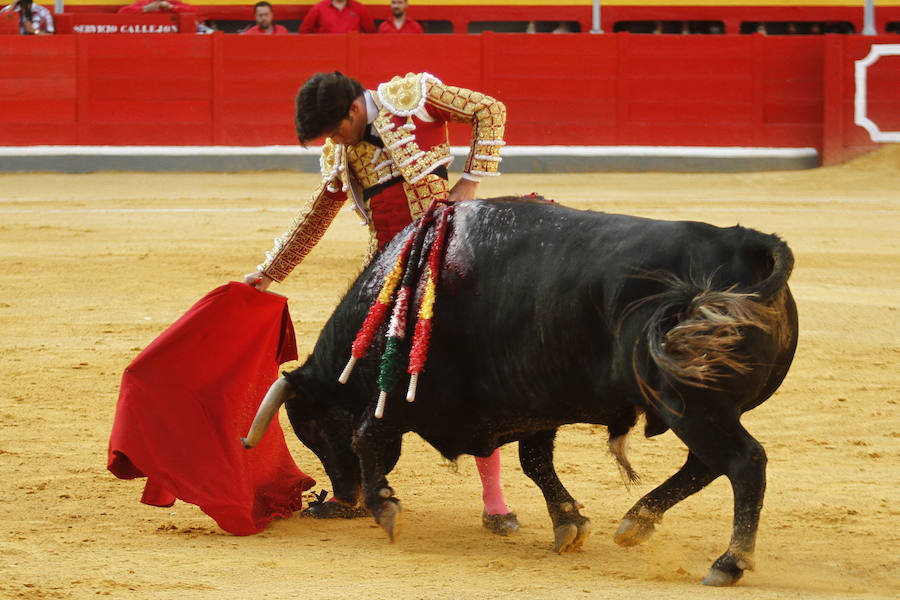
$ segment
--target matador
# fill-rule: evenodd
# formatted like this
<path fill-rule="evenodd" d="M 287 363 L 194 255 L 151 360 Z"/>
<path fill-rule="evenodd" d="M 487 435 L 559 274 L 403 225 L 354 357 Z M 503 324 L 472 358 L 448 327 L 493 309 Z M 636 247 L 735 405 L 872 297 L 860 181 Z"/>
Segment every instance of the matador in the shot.
<path fill-rule="evenodd" d="M 352 99 L 343 119 L 336 125 L 317 115 L 312 119 L 302 101 L 303 89 L 298 96 L 298 135 L 303 143 L 324 134 L 328 136 L 323 145 L 320 161 L 322 180 L 307 203 L 258 267 L 259 274 L 280 282 L 301 262 L 322 237 L 349 195 L 370 232 L 369 259 L 402 229 L 417 218 L 435 198 L 454 200 L 473 198 L 475 185 L 482 177 L 497 175 L 506 118 L 505 106 L 490 96 L 464 88 L 446 85 L 429 73 L 411 73 L 380 85 L 374 90 L 362 90 Z M 452 160 L 447 129 L 448 122 L 472 123 L 472 137 L 459 188 L 472 193 L 453 196 L 448 181 L 447 167 Z M 321 90 L 334 78 L 336 88 L 354 80 L 334 73 L 321 76 L 315 100 L 321 104 Z M 318 125 L 310 132 L 302 131 L 306 120 Z M 347 96 L 355 96 L 352 85 Z"/>
<path fill-rule="evenodd" d="M 244 281 L 264 291 L 272 281 L 283 281 L 320 240 L 349 196 L 371 233 L 366 263 L 398 233 L 423 213 L 435 198 L 452 202 L 474 198 L 480 178 L 498 174 L 507 111 L 503 103 L 483 93 L 442 83 L 437 77 L 427 73 L 409 73 L 366 91 L 358 81 L 337 72 L 316 74 L 302 86 L 297 96 L 295 125 L 301 145 L 325 136 L 320 162 L 322 178 L 311 197 L 253 274 L 245 275 Z M 475 457 L 483 489 L 483 525 L 493 532 L 504 535 L 519 530 L 516 514 L 508 510 L 500 484 L 500 450 L 486 458 Z M 461 178 L 450 188 L 447 167 L 452 159 L 448 138 L 448 122 L 470 123 L 473 131 Z M 321 502 L 304 512 L 319 517 L 358 516 L 358 507 L 343 507 L 335 502 Z"/>

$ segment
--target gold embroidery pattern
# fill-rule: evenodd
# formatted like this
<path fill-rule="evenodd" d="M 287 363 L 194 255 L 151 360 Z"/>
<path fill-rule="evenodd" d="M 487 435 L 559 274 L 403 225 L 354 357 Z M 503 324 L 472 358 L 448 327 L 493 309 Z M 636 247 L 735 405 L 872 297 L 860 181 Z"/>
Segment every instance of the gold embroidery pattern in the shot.
<path fill-rule="evenodd" d="M 410 73 L 403 77 L 396 77 L 386 84 L 379 85 L 377 92 L 381 103 L 379 114 L 374 123 L 375 127 L 385 144 L 386 151 L 393 157 L 396 170 L 408 181 L 414 183 L 420 180 L 429 172 L 438 166 L 452 161 L 447 143 L 440 144 L 427 151 L 423 151 L 416 140 L 414 132 L 415 127 L 412 116 L 424 106 L 426 99 L 425 91 L 430 83 L 442 84 L 438 79 L 427 73 Z M 406 124 L 396 126 L 396 116 L 407 117 Z"/>
<path fill-rule="evenodd" d="M 415 220 L 423 214 L 434 198 L 445 199 L 449 196 L 448 182 L 439 176 L 430 174 L 413 184 L 404 182 L 404 190 L 409 203 L 411 220 Z"/>
<path fill-rule="evenodd" d="M 443 164 L 449 164 L 452 160 L 449 144 L 445 142 L 434 146 L 427 151 L 423 151 L 415 139 L 414 129 L 402 125 L 398 127 L 394 126 L 393 115 L 383 108 L 373 124 L 384 142 L 386 151 L 389 152 L 394 164 L 393 168 L 407 181 L 414 183 L 424 177 L 426 173 Z"/>
<path fill-rule="evenodd" d="M 423 153 L 415 139 L 414 133 L 409 129 L 403 126 L 396 127 L 392 120 L 393 114 L 384 107 L 373 123 L 384 143 L 386 151 L 393 160 L 393 168 L 402 174 L 405 180 L 409 180 L 416 176 L 415 165 L 416 156 Z"/>
<path fill-rule="evenodd" d="M 323 180 L 306 204 L 295 217 L 286 233 L 276 240 L 273 250 L 267 253 L 265 262 L 257 268 L 274 280 L 280 282 L 306 257 L 315 245 L 319 242 L 334 219 L 346 198 L 346 192 L 329 192 L 326 187 L 327 183 Z"/>
<path fill-rule="evenodd" d="M 453 86 L 447 86 L 434 79 L 428 79 L 426 83 L 426 91 L 429 101 L 439 108 L 448 111 L 452 120 L 462 122 L 471 122 L 473 126 L 473 139 L 469 155 L 464 168 L 465 172 L 481 175 L 497 175 L 500 159 L 500 149 L 504 144 L 503 140 L 506 118 L 506 109 L 504 104 L 479 92 Z"/>
<path fill-rule="evenodd" d="M 385 181 L 399 174 L 392 171 L 393 163 L 385 153 L 375 146 L 367 142 L 361 142 L 347 148 L 349 166 L 355 179 L 359 182 L 363 189 L 368 188 Z"/>

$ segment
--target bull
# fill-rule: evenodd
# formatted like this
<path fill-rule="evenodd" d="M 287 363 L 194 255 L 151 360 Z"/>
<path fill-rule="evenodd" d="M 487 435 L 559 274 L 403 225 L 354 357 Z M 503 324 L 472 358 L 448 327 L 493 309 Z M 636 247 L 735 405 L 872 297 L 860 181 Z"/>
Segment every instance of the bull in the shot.
<path fill-rule="evenodd" d="M 590 522 L 555 473 L 553 458 L 556 430 L 564 424 L 589 423 L 608 427 L 610 449 L 629 476 L 635 475 L 624 449 L 626 436 L 643 413 L 648 438 L 671 429 L 689 449 L 686 461 L 674 475 L 636 502 L 622 520 L 614 541 L 626 546 L 645 542 L 668 509 L 724 474 L 730 480 L 734 498 L 733 531 L 728 549 L 713 563 L 702 583 L 719 586 L 733 584 L 751 567 L 765 486 L 766 452 L 741 424 L 741 415 L 771 397 L 786 376 L 796 348 L 798 331 L 797 309 L 787 284 L 793 265 L 792 251 L 779 237 L 739 226 L 721 228 L 700 222 L 660 220 L 576 210 L 552 203 L 503 198 L 459 203 L 451 215 L 444 265 L 440 272 L 430 350 L 415 402 L 407 402 L 400 388 L 388 393 L 382 419 L 376 416 L 378 353 L 369 351 L 342 386 L 338 381 L 355 335 L 403 246 L 401 234 L 359 276 L 326 324 L 305 364 L 272 384 L 243 443 L 252 448 L 283 403 L 297 437 L 320 458 L 338 501 L 353 507 L 361 501 L 393 541 L 401 525 L 401 506 L 386 478 L 399 459 L 403 433 L 415 432 L 450 460 L 464 454 L 487 456 L 500 445 L 518 440 L 520 466 L 542 491 L 554 529 L 554 549 L 560 553 L 581 548 L 590 532 Z"/>

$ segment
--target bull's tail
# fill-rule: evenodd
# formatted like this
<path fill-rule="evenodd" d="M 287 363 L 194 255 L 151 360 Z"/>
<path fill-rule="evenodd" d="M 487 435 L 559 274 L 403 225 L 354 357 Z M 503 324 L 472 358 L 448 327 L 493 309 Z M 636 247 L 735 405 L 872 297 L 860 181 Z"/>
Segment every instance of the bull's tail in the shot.
<path fill-rule="evenodd" d="M 653 404 L 659 404 L 659 398 L 648 374 L 646 356 L 652 361 L 663 381 L 716 390 L 719 381 L 730 374 L 747 374 L 755 365 L 738 350 L 750 327 L 770 334 L 778 322 L 777 309 L 770 300 L 785 287 L 793 265 L 793 255 L 785 243 L 779 240 L 765 248 L 761 267 L 767 274 L 760 282 L 740 290 L 736 284 L 726 289 L 716 289 L 712 283 L 713 275 L 702 281 L 683 280 L 670 274 L 652 276 L 666 287 L 665 291 L 640 301 L 638 305 L 652 300 L 656 308 L 646 323 L 639 343 L 635 345 L 632 364 L 638 385 L 645 398 Z"/>
<path fill-rule="evenodd" d="M 609 451 L 615 458 L 619 467 L 620 473 L 626 486 L 640 483 L 640 477 L 632 466 L 627 456 L 628 440 L 628 434 L 626 433 L 619 435 L 610 438 L 608 442 Z"/>
<path fill-rule="evenodd" d="M 786 286 L 794 265 L 794 256 L 788 245 L 783 241 L 772 236 L 767 237 L 774 242 L 759 247 L 766 258 L 763 263 L 769 268 L 768 276 L 749 290 L 757 296 L 760 301 L 767 301 Z"/>
<path fill-rule="evenodd" d="M 659 304 L 648 323 L 645 332 L 645 342 L 650 358 L 666 379 L 701 388 L 713 388 L 718 380 L 730 371 L 742 374 L 749 372 L 751 368 L 736 351 L 744 336 L 743 328 L 756 327 L 768 333 L 773 310 L 757 300 L 754 293 L 740 293 L 729 290 L 720 291 L 671 277 L 669 290 L 658 295 Z M 673 313 L 678 314 L 673 325 L 672 319 Z M 644 379 L 639 376 L 639 381 L 644 387 Z M 636 360 L 634 364 L 637 369 L 640 362 Z M 639 353 L 639 345 L 634 350 Z"/>

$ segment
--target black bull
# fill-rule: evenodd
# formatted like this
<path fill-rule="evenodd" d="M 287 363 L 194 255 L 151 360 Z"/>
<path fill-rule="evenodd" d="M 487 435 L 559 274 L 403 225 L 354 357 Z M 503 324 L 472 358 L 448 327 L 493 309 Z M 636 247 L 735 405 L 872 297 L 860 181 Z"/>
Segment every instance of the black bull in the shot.
<path fill-rule="evenodd" d="M 400 523 L 401 507 L 386 479 L 400 456 L 402 434 L 413 430 L 451 460 L 463 453 L 487 457 L 499 445 L 518 440 L 521 469 L 541 488 L 554 526 L 556 551 L 579 549 L 589 533 L 589 521 L 557 477 L 552 460 L 557 427 L 573 422 L 608 426 L 611 450 L 631 475 L 622 441 L 643 412 L 648 437 L 672 429 L 690 450 L 682 468 L 635 504 L 625 516 L 615 538 L 623 546 L 647 540 L 667 509 L 725 474 L 734 493 L 733 534 L 727 551 L 715 561 L 703 583 L 727 586 L 751 567 L 765 484 L 766 451 L 740 424 L 740 415 L 771 397 L 786 375 L 797 345 L 797 310 L 787 284 L 793 264 L 792 252 L 780 238 L 742 227 L 721 228 L 698 222 L 666 221 L 575 210 L 555 204 L 499 199 L 459 203 L 452 216 L 438 288 L 431 345 L 415 402 L 406 402 L 404 384 L 389 393 L 383 419 L 374 417 L 378 355 L 372 348 L 343 386 L 338 381 L 355 335 L 407 236 L 399 235 L 356 280 L 322 331 L 313 352 L 303 366 L 273 384 L 257 415 L 245 445 L 254 445 L 283 401 L 296 435 L 321 459 L 339 501 L 356 506 L 360 498 L 393 540 Z"/>

